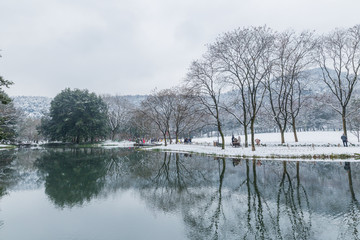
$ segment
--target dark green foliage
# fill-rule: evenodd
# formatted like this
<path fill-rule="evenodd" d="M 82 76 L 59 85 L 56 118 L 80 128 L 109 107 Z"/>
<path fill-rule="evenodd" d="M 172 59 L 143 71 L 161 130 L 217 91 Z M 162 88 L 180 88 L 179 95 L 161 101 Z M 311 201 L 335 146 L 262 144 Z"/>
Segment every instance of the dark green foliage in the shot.
<path fill-rule="evenodd" d="M 0 91 L 1 89 L 0 97 L 0 101 L 2 104 L 6 104 L 11 102 L 11 98 L 1 90 L 2 85 L 3 86 L 8 87 L 13 84 L 13 82 L 3 79 L 2 75 L 1 77 L 0 75 Z"/>
<path fill-rule="evenodd" d="M 0 91 L 0 140 L 14 140 L 16 133 L 15 131 L 17 119 L 18 118 L 15 107 L 14 106 L 11 99 L 6 93 L 1 90 Z"/>
<path fill-rule="evenodd" d="M 106 173 L 105 162 L 101 158 L 102 150 L 91 150 L 89 152 L 75 149 L 67 152 L 61 152 L 53 151 L 37 160 L 35 164 L 44 175 L 46 193 L 54 203 L 62 208 L 66 206 L 71 207 L 76 205 L 80 205 L 98 195 L 104 186 Z"/>
<path fill-rule="evenodd" d="M 13 151 L 0 151 L 0 198 L 4 195 L 6 194 L 6 189 L 16 184 L 19 179 L 18 173 L 14 170 L 13 164 L 12 164 L 15 158 L 15 155 Z"/>
<path fill-rule="evenodd" d="M 103 100 L 94 93 L 89 93 L 88 90 L 81 90 L 77 89 L 73 90 L 67 88 L 55 97 L 51 103 L 50 112 L 50 117 L 42 119 L 41 129 L 41 133 L 52 140 L 76 142 L 76 143 L 99 140 L 105 137 L 107 133 L 107 107 Z"/>
<path fill-rule="evenodd" d="M 6 80 L 1 76 L 0 77 L 0 140 L 13 140 L 13 139 L 15 135 L 15 120 L 16 120 L 14 107 L 12 103 L 11 104 L 12 100 L 2 89 L 3 86 L 8 87 L 13 84 L 13 82 Z"/>
<path fill-rule="evenodd" d="M 152 171 L 146 166 L 142 166 L 139 155 L 142 154 L 128 149 L 120 149 L 82 148 L 66 148 L 66 150 L 55 149 L 46 151 L 38 158 L 34 164 L 39 169 L 39 174 L 44 181 L 45 191 L 51 201 L 57 206 L 61 208 L 68 207 L 81 206 L 85 203 L 90 202 L 104 192 L 104 188 L 116 185 L 120 179 L 127 179 L 139 177 L 141 179 L 148 177 Z M 151 161 L 147 161 L 151 167 Z"/>

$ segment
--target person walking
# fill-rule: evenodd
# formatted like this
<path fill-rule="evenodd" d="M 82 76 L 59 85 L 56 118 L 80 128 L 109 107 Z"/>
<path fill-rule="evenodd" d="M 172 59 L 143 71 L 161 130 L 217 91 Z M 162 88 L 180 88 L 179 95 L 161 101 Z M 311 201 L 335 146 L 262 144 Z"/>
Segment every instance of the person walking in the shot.
<path fill-rule="evenodd" d="M 344 133 L 341 137 L 341 139 L 343 142 L 344 147 L 347 147 L 348 146 L 348 142 L 347 137 Z"/>

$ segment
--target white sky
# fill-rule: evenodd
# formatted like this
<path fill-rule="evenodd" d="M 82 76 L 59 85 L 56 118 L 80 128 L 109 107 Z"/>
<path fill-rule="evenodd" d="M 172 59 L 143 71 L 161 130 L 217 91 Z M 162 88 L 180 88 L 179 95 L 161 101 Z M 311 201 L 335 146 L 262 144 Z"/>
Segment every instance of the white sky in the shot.
<path fill-rule="evenodd" d="M 148 94 L 154 88 L 162 89 L 174 86 L 181 82 L 192 60 L 199 59 L 206 49 L 204 45 L 214 42 L 217 36 L 238 27 L 265 25 L 279 31 L 291 28 L 297 31 L 308 30 L 316 30 L 319 34 L 341 27 L 351 27 L 360 23 L 360 1 L 356 0 L 195 0 L 127 0 L 0 0 L 0 46 L 2 58 L 0 60 L 0 75 L 16 84 L 6 91 L 11 95 L 48 96 L 53 97 L 66 87 L 88 89 L 99 94 Z"/>

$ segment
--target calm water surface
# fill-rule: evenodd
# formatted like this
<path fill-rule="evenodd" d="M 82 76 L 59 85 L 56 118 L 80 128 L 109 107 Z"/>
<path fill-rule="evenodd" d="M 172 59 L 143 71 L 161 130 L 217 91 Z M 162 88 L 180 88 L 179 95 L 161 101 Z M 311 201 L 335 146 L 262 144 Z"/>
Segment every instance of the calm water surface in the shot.
<path fill-rule="evenodd" d="M 0 239 L 67 240 L 149 239 L 359 239 L 360 221 L 359 189 L 360 165 L 356 163 L 330 163 L 236 160 L 182 154 L 135 151 L 131 149 L 48 149 L 36 150 L 0 151 Z"/>

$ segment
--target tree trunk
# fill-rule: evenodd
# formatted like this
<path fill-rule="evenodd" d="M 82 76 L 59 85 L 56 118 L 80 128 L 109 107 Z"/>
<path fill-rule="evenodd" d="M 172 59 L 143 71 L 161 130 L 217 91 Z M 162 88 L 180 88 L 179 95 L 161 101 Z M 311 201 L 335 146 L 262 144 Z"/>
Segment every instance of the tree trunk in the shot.
<path fill-rule="evenodd" d="M 223 134 L 220 121 L 219 120 L 217 126 L 218 124 L 218 130 L 221 136 L 222 142 L 222 149 L 225 149 L 225 143 L 224 134 Z"/>
<path fill-rule="evenodd" d="M 285 130 L 281 128 L 280 127 L 281 139 L 281 144 L 284 144 L 285 143 L 285 139 L 284 134 Z"/>
<path fill-rule="evenodd" d="M 169 143 L 172 144 L 172 140 L 169 128 L 168 127 L 167 133 L 168 131 L 169 139 Z"/>
<path fill-rule="evenodd" d="M 255 151 L 255 146 L 254 131 L 254 126 L 255 120 L 256 119 L 252 118 L 250 123 L 251 137 L 251 141 L 252 151 Z"/>
<path fill-rule="evenodd" d="M 114 132 L 116 131 L 112 131 L 112 133 L 111 140 L 114 141 L 116 133 Z"/>
<path fill-rule="evenodd" d="M 243 119 L 244 135 L 245 135 L 244 140 L 244 144 L 247 149 L 248 145 L 248 131 L 247 116 L 246 106 L 243 103 Z M 245 101 L 244 97 L 243 100 L 244 101 Z"/>
<path fill-rule="evenodd" d="M 292 117 L 292 125 L 294 136 L 295 142 L 298 142 L 298 140 L 296 128 L 296 122 L 294 117 Z"/>
<path fill-rule="evenodd" d="M 297 161 L 296 164 L 296 174 L 297 172 L 296 176 L 297 180 L 297 185 L 299 186 L 300 185 L 300 181 L 299 166 L 299 161 Z"/>
<path fill-rule="evenodd" d="M 346 109 L 344 106 L 342 109 L 342 119 L 343 131 L 345 135 L 346 137 L 347 135 L 346 120 Z"/>
<path fill-rule="evenodd" d="M 279 129 L 281 137 L 281 144 L 284 144 L 285 142 L 284 131 L 285 133 L 285 126 L 284 129 L 278 120 L 277 122 Z"/>
<path fill-rule="evenodd" d="M 247 149 L 248 145 L 248 131 L 247 126 L 244 125 L 244 133 L 245 135 L 244 140 L 245 146 Z"/>
<path fill-rule="evenodd" d="M 166 133 L 166 132 L 162 135 L 164 136 L 164 140 L 165 146 L 167 146 Z"/>

